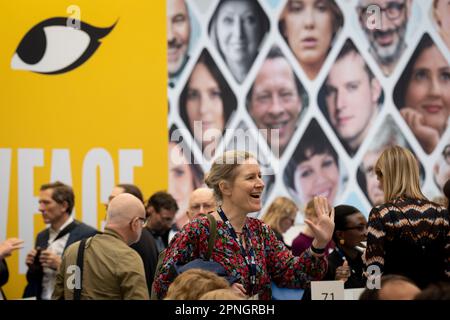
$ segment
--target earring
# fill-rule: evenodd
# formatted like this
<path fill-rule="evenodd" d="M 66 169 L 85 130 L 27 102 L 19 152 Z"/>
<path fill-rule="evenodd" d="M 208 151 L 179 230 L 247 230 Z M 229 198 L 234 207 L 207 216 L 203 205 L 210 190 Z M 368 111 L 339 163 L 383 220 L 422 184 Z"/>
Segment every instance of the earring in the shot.
<path fill-rule="evenodd" d="M 345 241 L 344 239 L 340 239 L 339 241 L 340 245 L 344 245 Z"/>

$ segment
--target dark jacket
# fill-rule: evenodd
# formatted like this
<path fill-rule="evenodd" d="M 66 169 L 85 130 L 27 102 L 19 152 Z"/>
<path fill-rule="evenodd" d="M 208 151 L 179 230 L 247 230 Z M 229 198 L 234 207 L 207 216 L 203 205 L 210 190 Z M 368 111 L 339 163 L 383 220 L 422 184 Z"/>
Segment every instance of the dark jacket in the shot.
<path fill-rule="evenodd" d="M 351 270 L 351 274 L 345 283 L 344 286 L 345 289 L 356 288 L 364 288 L 366 285 L 366 279 L 363 274 L 364 266 L 362 258 L 360 253 L 355 259 L 352 259 L 348 256 L 341 250 L 337 246 L 334 251 L 328 256 L 328 270 L 324 280 L 335 280 L 336 273 L 336 269 L 341 266 L 344 262 L 346 260 Z"/>
<path fill-rule="evenodd" d="M 9 278 L 9 273 L 7 265 L 5 259 L 1 259 L 3 260 L 0 260 L 0 290 L 5 300 L 6 298 L 6 297 L 1 287 L 7 283 Z"/>
<path fill-rule="evenodd" d="M 151 290 L 155 272 L 158 260 L 158 252 L 154 238 L 150 231 L 146 228 L 144 228 L 141 235 L 140 240 L 136 243 L 130 246 L 132 248 L 139 254 L 142 259 L 144 265 L 145 275 L 149 293 L 149 296 L 151 296 Z"/>
<path fill-rule="evenodd" d="M 35 297 L 40 300 L 42 292 L 42 278 L 43 274 L 38 270 L 34 268 L 29 268 L 27 272 L 26 276 L 28 283 L 24 291 L 23 298 L 31 297 Z M 69 237 L 64 250 L 69 246 L 74 243 L 81 240 L 92 236 L 98 233 L 97 230 L 81 222 L 74 220 L 76 227 L 69 233 Z M 36 238 L 35 244 L 35 248 L 40 247 L 43 249 L 47 248 L 48 244 L 49 236 L 49 227 L 39 233 Z"/>

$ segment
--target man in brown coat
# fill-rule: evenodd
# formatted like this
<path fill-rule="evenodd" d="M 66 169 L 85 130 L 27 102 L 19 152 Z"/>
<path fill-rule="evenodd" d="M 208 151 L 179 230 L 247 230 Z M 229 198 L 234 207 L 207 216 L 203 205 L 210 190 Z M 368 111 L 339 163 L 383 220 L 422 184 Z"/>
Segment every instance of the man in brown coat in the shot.
<path fill-rule="evenodd" d="M 131 194 L 124 193 L 117 196 L 111 201 L 108 207 L 107 220 L 104 233 L 95 236 L 88 239 L 85 245 L 81 283 L 79 270 L 76 266 L 80 242 L 75 243 L 68 248 L 65 253 L 57 275 L 53 299 L 61 299 L 72 300 L 74 295 L 74 288 L 81 284 L 81 299 L 106 299 L 110 300 L 131 299 L 149 299 L 143 264 L 142 260 L 137 252 L 128 247 L 139 240 L 142 230 L 146 223 L 144 204 Z"/>

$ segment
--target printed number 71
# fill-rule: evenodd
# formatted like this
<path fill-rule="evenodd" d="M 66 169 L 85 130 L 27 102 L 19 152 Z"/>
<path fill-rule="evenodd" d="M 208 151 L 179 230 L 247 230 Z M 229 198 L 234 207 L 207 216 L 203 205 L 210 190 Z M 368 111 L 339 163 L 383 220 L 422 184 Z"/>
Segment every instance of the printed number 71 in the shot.
<path fill-rule="evenodd" d="M 334 293 L 322 293 L 322 294 L 324 297 L 323 301 L 324 300 L 334 300 Z M 331 298 L 328 298 L 329 297 Z"/>

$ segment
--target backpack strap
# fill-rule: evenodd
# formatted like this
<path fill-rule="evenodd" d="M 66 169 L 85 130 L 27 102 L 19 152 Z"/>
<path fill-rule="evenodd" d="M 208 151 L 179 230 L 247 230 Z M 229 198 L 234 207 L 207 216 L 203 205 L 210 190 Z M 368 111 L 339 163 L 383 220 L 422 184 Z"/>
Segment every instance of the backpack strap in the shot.
<path fill-rule="evenodd" d="M 151 295 L 150 300 L 158 300 L 158 298 L 155 290 L 154 289 L 153 282 L 159 277 L 160 273 L 160 269 L 165 255 L 166 249 L 164 249 L 159 253 L 158 258 L 157 264 L 155 270 L 154 278 L 153 279 L 151 291 Z"/>
<path fill-rule="evenodd" d="M 208 220 L 210 225 L 209 230 L 210 228 L 210 232 L 208 240 L 208 249 L 205 256 L 205 260 L 210 260 L 215 243 L 215 242 L 217 235 L 217 222 L 215 218 L 210 214 L 207 214 L 206 216 Z M 155 270 L 154 281 L 159 277 L 160 273 L 160 270 L 166 251 L 167 248 L 160 252 L 158 259 L 157 265 Z M 153 285 L 152 284 L 151 293 L 151 300 L 158 300 L 157 295 L 154 289 Z"/>
<path fill-rule="evenodd" d="M 78 250 L 77 259 L 77 267 L 79 268 L 80 274 L 79 273 L 80 280 L 80 284 L 79 288 L 75 287 L 73 296 L 73 300 L 81 300 L 82 283 L 83 279 L 83 264 L 84 256 L 85 246 L 87 239 L 83 239 L 80 243 Z"/>
<path fill-rule="evenodd" d="M 206 215 L 209 221 L 210 226 L 209 230 L 210 232 L 208 242 L 208 250 L 205 256 L 205 260 L 210 260 L 215 243 L 215 242 L 217 235 L 217 222 L 215 218 L 210 214 L 208 214 Z"/>
<path fill-rule="evenodd" d="M 59 239 L 63 237 L 67 234 L 69 233 L 76 228 L 79 224 L 76 220 L 75 220 L 71 222 L 71 223 L 58 233 L 56 237 L 53 241 L 54 242 Z"/>

